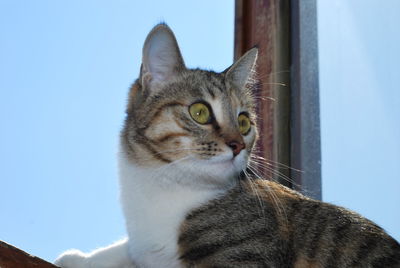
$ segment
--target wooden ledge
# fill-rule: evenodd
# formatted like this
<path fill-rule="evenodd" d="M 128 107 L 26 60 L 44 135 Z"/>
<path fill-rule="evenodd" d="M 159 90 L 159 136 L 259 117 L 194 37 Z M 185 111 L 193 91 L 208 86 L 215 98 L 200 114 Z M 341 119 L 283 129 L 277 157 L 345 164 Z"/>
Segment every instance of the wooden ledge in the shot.
<path fill-rule="evenodd" d="M 54 265 L 37 257 L 31 255 L 17 248 L 2 241 L 0 241 L 0 267 L 3 268 L 58 268 Z"/>

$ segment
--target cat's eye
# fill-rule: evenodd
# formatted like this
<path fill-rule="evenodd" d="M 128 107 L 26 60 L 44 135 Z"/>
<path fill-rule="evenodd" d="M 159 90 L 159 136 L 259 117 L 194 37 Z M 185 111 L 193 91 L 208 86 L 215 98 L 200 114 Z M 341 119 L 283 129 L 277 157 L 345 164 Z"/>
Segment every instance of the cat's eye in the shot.
<path fill-rule="evenodd" d="M 206 104 L 199 102 L 191 105 L 190 104 L 189 111 L 189 112 L 192 118 L 197 122 L 201 124 L 205 124 L 210 123 L 211 119 L 211 114 L 210 110 L 207 106 Z"/>
<path fill-rule="evenodd" d="M 239 130 L 242 135 L 245 135 L 249 133 L 251 126 L 251 122 L 248 116 L 247 115 L 242 113 L 238 116 L 238 120 Z"/>

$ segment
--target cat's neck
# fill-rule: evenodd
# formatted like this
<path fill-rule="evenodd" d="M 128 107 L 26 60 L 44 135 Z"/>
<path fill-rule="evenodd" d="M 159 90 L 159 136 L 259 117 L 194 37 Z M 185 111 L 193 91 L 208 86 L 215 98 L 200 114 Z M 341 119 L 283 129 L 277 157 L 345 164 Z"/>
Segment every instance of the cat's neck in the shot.
<path fill-rule="evenodd" d="M 126 154 L 122 152 L 119 158 L 120 182 L 122 195 L 126 194 L 128 198 L 137 198 L 134 196 L 139 196 L 150 202 L 164 198 L 167 199 L 181 199 L 181 196 L 186 196 L 185 203 L 189 204 L 193 202 L 197 204 L 200 200 L 205 198 L 207 202 L 210 198 L 214 198 L 232 188 L 234 184 L 225 185 L 224 187 L 219 186 L 206 186 L 202 183 L 196 183 L 196 174 L 185 173 L 173 166 L 151 167 L 146 167 L 140 166 L 129 160 Z M 203 181 L 205 180 L 199 177 L 199 180 Z"/>
<path fill-rule="evenodd" d="M 210 200 L 216 198 L 229 189 L 196 187 L 196 185 L 188 185 L 180 183 L 188 174 L 182 174 L 172 167 L 168 168 L 157 168 L 141 167 L 136 165 L 127 158 L 126 154 L 121 153 L 119 161 L 121 192 L 121 199 L 125 216 L 128 234 L 130 238 L 134 241 L 131 245 L 131 253 L 135 259 L 142 258 L 144 263 L 161 258 L 164 263 L 171 263 L 170 267 L 174 267 L 177 256 L 177 242 L 180 225 L 189 211 L 200 206 Z M 147 256 L 145 252 L 152 252 L 160 249 L 164 249 L 158 253 Z M 190 179 L 195 182 L 195 177 Z"/>

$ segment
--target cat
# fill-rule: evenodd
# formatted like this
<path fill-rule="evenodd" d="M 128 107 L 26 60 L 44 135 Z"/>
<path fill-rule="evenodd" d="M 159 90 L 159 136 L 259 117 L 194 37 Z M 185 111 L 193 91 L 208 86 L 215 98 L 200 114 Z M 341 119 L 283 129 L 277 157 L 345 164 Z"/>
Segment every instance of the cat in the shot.
<path fill-rule="evenodd" d="M 142 63 L 139 77 L 130 89 L 125 122 L 121 135 L 119 162 L 122 205 L 127 227 L 128 238 L 88 254 L 75 250 L 66 251 L 56 260 L 56 264 L 63 268 L 194 267 L 310 267 L 314 268 L 331 267 L 400 267 L 400 245 L 377 225 L 355 213 L 333 205 L 310 199 L 297 192 L 269 180 L 258 179 L 254 175 L 240 176 L 246 169 L 257 135 L 255 108 L 252 90 L 255 80 L 255 70 L 258 48 L 251 49 L 230 67 L 221 73 L 186 68 L 173 32 L 164 24 L 158 24 L 149 34 L 144 44 Z"/>

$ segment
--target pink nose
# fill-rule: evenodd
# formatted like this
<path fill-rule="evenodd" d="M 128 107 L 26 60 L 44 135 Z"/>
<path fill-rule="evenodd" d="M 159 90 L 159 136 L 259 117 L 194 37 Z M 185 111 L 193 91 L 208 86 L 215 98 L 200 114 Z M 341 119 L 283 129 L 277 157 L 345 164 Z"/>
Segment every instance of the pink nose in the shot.
<path fill-rule="evenodd" d="M 231 141 L 227 143 L 226 144 L 232 149 L 234 156 L 238 155 L 239 154 L 241 150 L 245 148 L 245 144 L 244 143 L 240 143 L 234 140 L 232 141 Z"/>

